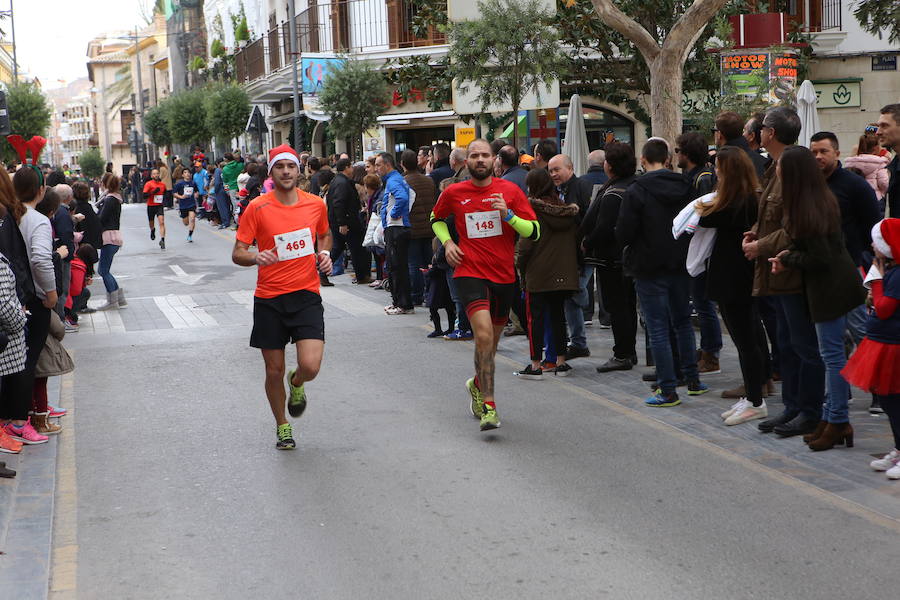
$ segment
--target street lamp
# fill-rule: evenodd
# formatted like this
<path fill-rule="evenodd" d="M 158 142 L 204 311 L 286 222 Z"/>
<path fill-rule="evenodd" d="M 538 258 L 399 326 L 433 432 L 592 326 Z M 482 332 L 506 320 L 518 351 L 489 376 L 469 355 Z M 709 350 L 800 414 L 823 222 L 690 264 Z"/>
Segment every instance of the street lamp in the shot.
<path fill-rule="evenodd" d="M 9 16 L 11 24 L 12 47 L 13 53 L 13 79 L 14 83 L 18 83 L 18 75 L 17 52 L 16 48 L 15 25 L 13 6 L 13 0 L 10 0 L 10 7 L 8 11 L 0 11 L 0 16 Z"/>

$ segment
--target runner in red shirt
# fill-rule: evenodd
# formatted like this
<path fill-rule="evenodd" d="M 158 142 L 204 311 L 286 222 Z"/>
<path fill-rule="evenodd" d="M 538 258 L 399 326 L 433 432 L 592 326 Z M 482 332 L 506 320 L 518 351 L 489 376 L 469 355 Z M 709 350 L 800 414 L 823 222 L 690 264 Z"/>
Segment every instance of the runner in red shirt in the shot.
<path fill-rule="evenodd" d="M 515 278 L 514 257 L 516 234 L 537 240 L 541 232 L 530 203 L 519 187 L 508 181 L 492 177 L 494 158 L 487 140 L 477 139 L 469 143 L 467 162 L 470 180 L 451 185 L 442 193 L 432 212 L 432 228 L 445 248 L 447 261 L 455 268 L 454 277 L 459 294 L 472 326 L 475 342 L 475 377 L 465 383 L 471 397 L 471 413 L 479 419 L 482 431 L 499 428 L 500 423 L 494 399 L 495 354 L 501 333 L 508 320 L 508 314 L 513 299 Z M 446 220 L 452 215 L 459 237 L 459 244 L 453 243 Z"/>
<path fill-rule="evenodd" d="M 163 201 L 166 190 L 166 185 L 161 181 L 160 177 L 159 170 L 154 168 L 151 172 L 151 178 L 145 184 L 143 190 L 143 196 L 146 201 L 147 207 L 147 214 L 149 222 L 151 240 L 155 239 L 155 220 L 159 223 L 160 233 L 160 240 L 159 244 L 161 249 L 165 250 L 165 235 L 166 231 L 165 227 L 164 206 Z"/>
<path fill-rule="evenodd" d="M 241 266 L 258 266 L 258 280 L 254 299 L 253 322 L 250 345 L 261 349 L 266 371 L 265 390 L 277 427 L 277 449 L 293 450 L 296 446 L 285 412 L 285 347 L 289 341 L 296 344 L 297 366 L 288 373 L 289 398 L 287 407 L 292 417 L 301 417 L 306 405 L 305 383 L 315 378 L 320 368 L 324 350 L 324 322 L 322 301 L 319 292 L 319 272 L 330 273 L 332 266 L 330 255 L 332 235 L 329 229 L 326 204 L 319 197 L 297 189 L 299 158 L 291 147 L 283 145 L 269 151 L 269 172 L 274 184 L 273 191 L 255 198 L 244 210 L 232 256 L 233 262 Z M 255 241 L 259 251 L 251 251 L 250 246 Z"/>

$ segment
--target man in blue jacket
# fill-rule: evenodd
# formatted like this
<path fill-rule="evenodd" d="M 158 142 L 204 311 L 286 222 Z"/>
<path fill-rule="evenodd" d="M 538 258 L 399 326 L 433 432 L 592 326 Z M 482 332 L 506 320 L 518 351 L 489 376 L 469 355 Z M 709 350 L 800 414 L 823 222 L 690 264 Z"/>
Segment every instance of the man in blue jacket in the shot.
<path fill-rule="evenodd" d="M 390 290 L 392 297 L 392 305 L 385 307 L 385 312 L 389 315 L 413 314 L 414 310 L 412 302 L 408 266 L 408 252 L 411 234 L 409 215 L 411 204 L 410 189 L 403 177 L 396 169 L 396 161 L 392 154 L 385 152 L 378 155 L 375 162 L 375 167 L 383 182 L 381 209 L 381 216 L 385 240 L 385 250 L 389 271 Z"/>

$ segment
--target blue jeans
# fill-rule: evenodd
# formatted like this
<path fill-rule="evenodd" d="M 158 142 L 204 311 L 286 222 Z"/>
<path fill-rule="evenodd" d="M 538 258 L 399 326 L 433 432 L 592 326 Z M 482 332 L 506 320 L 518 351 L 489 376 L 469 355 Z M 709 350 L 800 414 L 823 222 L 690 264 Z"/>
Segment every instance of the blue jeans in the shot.
<path fill-rule="evenodd" d="M 706 289 L 706 272 L 691 279 L 691 293 L 693 306 L 699 317 L 700 339 L 700 350 L 718 356 L 719 352 L 723 346 L 721 327 L 717 314 L 715 302 L 708 299 Z"/>
<path fill-rule="evenodd" d="M 447 269 L 446 273 L 448 285 L 452 301 L 454 302 L 457 312 L 457 322 L 454 328 L 462 331 L 471 331 L 471 325 L 465 311 L 465 307 L 461 302 L 458 293 L 454 277 L 454 270 L 452 267 Z"/>
<path fill-rule="evenodd" d="M 843 340 L 847 321 L 847 317 L 843 316 L 833 320 L 816 323 L 815 328 L 817 334 L 820 355 L 825 365 L 827 384 L 827 392 L 826 401 L 822 408 L 822 420 L 832 423 L 849 423 L 848 411 L 849 385 L 840 373 L 846 364 L 846 358 Z"/>
<path fill-rule="evenodd" d="M 425 283 L 424 276 L 421 269 L 426 268 L 430 264 L 432 255 L 432 249 L 431 238 L 415 238 L 410 240 L 408 252 L 409 272 L 411 287 L 411 294 L 413 303 L 417 305 L 424 303 L 424 287 Z"/>
<path fill-rule="evenodd" d="M 565 313 L 570 335 L 570 343 L 573 347 L 582 348 L 587 348 L 584 309 L 590 305 L 587 284 L 594 272 L 594 266 L 586 265 L 579 270 L 579 290 L 565 301 Z"/>
<path fill-rule="evenodd" d="M 690 298 L 690 277 L 685 273 L 662 275 L 652 279 L 635 279 L 635 285 L 649 336 L 651 352 L 655 363 L 658 383 L 664 394 L 674 393 L 676 389 L 676 374 L 669 332 L 670 323 L 675 332 L 678 352 L 683 375 L 688 382 L 699 381 L 699 375 L 696 360 L 695 338 L 691 321 Z"/>
<path fill-rule="evenodd" d="M 802 294 L 772 296 L 776 301 L 778 342 L 780 357 L 780 373 L 782 380 L 782 398 L 785 412 L 792 415 L 803 414 L 806 418 L 819 420 L 825 391 L 825 369 L 819 350 L 815 327 L 808 312 L 807 303 Z"/>
<path fill-rule="evenodd" d="M 110 271 L 113 258 L 121 246 L 110 244 L 106 244 L 101 247 L 98 268 L 98 272 L 102 277 L 107 293 L 115 292 L 119 287 L 116 280 Z"/>
<path fill-rule="evenodd" d="M 221 225 L 227 227 L 231 224 L 232 213 L 231 202 L 228 196 L 223 194 L 215 196 L 215 203 L 219 216 Z"/>

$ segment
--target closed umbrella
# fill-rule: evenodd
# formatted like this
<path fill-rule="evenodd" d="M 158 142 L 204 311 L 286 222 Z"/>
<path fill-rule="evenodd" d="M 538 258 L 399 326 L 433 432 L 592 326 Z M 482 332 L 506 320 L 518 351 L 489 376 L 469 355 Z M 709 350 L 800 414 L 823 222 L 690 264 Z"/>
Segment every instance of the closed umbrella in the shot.
<path fill-rule="evenodd" d="M 801 85 L 797 94 L 797 110 L 801 123 L 801 129 L 798 144 L 809 147 L 811 136 L 820 131 L 820 125 L 816 107 L 817 103 L 817 96 L 813 85 L 809 80 L 805 80 Z"/>
<path fill-rule="evenodd" d="M 589 152 L 581 102 L 579 94 L 574 94 L 571 98 L 568 113 L 565 137 L 563 143 L 563 153 L 571 158 L 576 176 L 584 175 L 588 169 L 588 162 L 587 157 Z"/>

